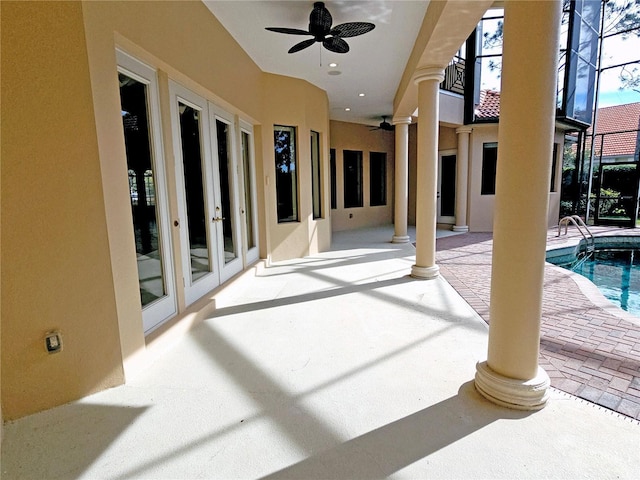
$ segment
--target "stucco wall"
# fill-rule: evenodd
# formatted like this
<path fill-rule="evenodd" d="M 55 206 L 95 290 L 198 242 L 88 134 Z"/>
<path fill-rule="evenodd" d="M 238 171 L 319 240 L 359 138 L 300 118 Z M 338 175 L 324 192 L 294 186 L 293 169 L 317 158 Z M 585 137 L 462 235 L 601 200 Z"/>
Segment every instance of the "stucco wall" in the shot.
<path fill-rule="evenodd" d="M 116 47 L 157 70 L 163 148 L 171 219 L 178 218 L 169 102 L 169 80 L 174 80 L 232 115 L 236 124 L 242 120 L 254 126 L 255 153 L 261 256 L 281 259 L 313 253 L 330 247 L 328 159 L 329 123 L 326 93 L 304 82 L 265 74 L 258 68 L 201 2 L 2 2 L 2 134 L 2 293 L 2 412 L 6 420 L 58 405 L 119 383 L 145 366 L 150 358 L 149 338 L 144 337 L 117 74 Z M 287 237 L 268 214 L 276 199 L 267 181 L 273 167 L 273 123 L 298 126 L 301 133 L 301 214 L 306 216 Z M 320 131 L 325 219 L 312 221 L 308 130 Z M 44 333 L 52 329 L 62 330 L 64 351 L 54 355 L 45 354 Z M 175 282 L 182 283 L 177 229 L 171 229 Z M 186 308 L 178 286 L 178 314 L 171 322 L 192 321 L 195 307 Z"/>
<path fill-rule="evenodd" d="M 493 218 L 495 199 L 495 195 L 481 195 L 482 161 L 483 143 L 498 142 L 498 124 L 488 124 L 484 125 L 474 124 L 470 140 L 469 167 L 469 195 L 468 220 L 469 230 L 473 232 L 489 232 L 493 230 Z"/>
<path fill-rule="evenodd" d="M 330 246 L 331 229 L 329 207 L 329 160 L 328 141 L 329 133 L 328 100 L 325 92 L 306 82 L 277 75 L 265 74 L 264 89 L 264 122 L 262 142 L 263 144 L 265 197 L 267 214 L 266 221 L 269 233 L 269 243 L 270 260 L 277 261 L 305 256 L 325 250 Z M 297 147 L 298 222 L 278 223 L 277 215 L 273 125 L 296 126 Z M 323 218 L 313 219 L 310 133 L 312 130 L 320 133 L 320 146 L 322 177 L 322 212 Z"/>
<path fill-rule="evenodd" d="M 237 119 L 256 125 L 261 114 L 263 74 L 201 2 L 85 2 L 83 6 L 85 33 L 89 62 L 107 220 L 107 226 L 118 315 L 122 354 L 126 375 L 133 374 L 145 365 L 148 359 L 143 329 L 139 294 L 137 265 L 127 178 L 127 163 L 124 144 L 117 77 L 116 47 L 157 70 L 162 132 L 163 154 L 161 160 L 165 165 L 169 215 L 172 220 L 179 218 L 177 202 L 174 151 L 169 104 L 169 80 L 175 81 L 233 115 Z M 170 230 L 174 278 L 177 288 L 178 319 L 187 312 L 182 288 L 182 257 L 180 253 L 179 226 Z M 256 150 L 256 168 L 261 165 L 261 151 Z M 259 202 L 259 219 L 264 216 L 263 203 Z"/>
<path fill-rule="evenodd" d="M 471 232 L 488 232 L 493 231 L 493 218 L 495 195 L 481 195 L 482 159 L 483 143 L 498 142 L 498 124 L 489 124 L 483 125 L 475 124 L 471 136 L 470 143 L 469 174 L 470 178 L 469 199 L 469 227 Z M 563 137 L 562 132 L 556 132 L 554 142 L 559 143 L 558 154 L 558 159 L 556 163 L 556 192 L 549 192 L 549 205 L 547 221 L 549 227 L 557 225 L 559 212 Z"/>
<path fill-rule="evenodd" d="M 102 184 L 81 4 L 74 2 L 51 2 L 44 4 L 28 2 L 2 2 L 2 158 L 2 257 L 2 402 L 4 419 L 11 419 L 71 400 L 122 382 L 123 374 Z M 55 328 L 62 332 L 63 352 L 47 355 L 44 342 L 44 333 Z"/>
<path fill-rule="evenodd" d="M 394 181 L 395 141 L 394 132 L 381 130 L 374 130 L 369 126 L 345 122 L 331 121 L 331 148 L 335 149 L 336 161 L 336 178 L 337 208 L 331 212 L 333 230 L 338 231 L 380 225 L 386 225 L 392 223 L 393 219 L 394 197 Z M 362 151 L 363 167 L 363 207 L 349 208 L 344 208 L 344 193 L 343 154 L 344 150 Z M 387 196 L 385 206 L 370 206 L 370 183 L 369 156 L 370 152 L 386 153 L 386 190 Z"/>

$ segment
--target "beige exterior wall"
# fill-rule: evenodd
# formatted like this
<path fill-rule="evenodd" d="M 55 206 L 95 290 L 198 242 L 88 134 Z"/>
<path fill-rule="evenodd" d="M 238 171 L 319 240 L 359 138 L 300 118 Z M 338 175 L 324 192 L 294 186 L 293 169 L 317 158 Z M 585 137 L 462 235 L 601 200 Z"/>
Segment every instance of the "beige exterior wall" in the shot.
<path fill-rule="evenodd" d="M 498 142 L 498 124 L 475 124 L 471 135 L 470 146 L 469 171 L 470 184 L 469 189 L 469 227 L 471 232 L 488 232 L 493 231 L 493 215 L 495 200 L 495 195 L 481 195 L 482 159 L 483 143 Z M 556 170 L 556 192 L 549 192 L 548 226 L 552 227 L 558 223 L 560 200 L 560 191 L 562 160 L 563 132 L 557 131 L 555 135 L 555 142 L 559 144 L 557 155 Z"/>
<path fill-rule="evenodd" d="M 439 120 L 441 124 L 453 126 L 460 126 L 464 124 L 464 96 L 443 90 L 441 90 L 439 94 L 440 103 L 439 104 Z"/>
<path fill-rule="evenodd" d="M 438 151 L 440 152 L 445 151 L 457 150 L 457 138 L 456 129 L 454 126 L 453 128 L 441 125 L 439 128 Z"/>
<path fill-rule="evenodd" d="M 328 100 L 325 92 L 306 82 L 276 75 L 265 74 L 264 91 L 264 122 L 263 135 L 264 181 L 266 192 L 267 225 L 270 238 L 270 261 L 277 261 L 306 256 L 325 250 L 329 247 L 331 234 L 329 182 L 329 133 Z M 298 214 L 299 222 L 278 223 L 277 217 L 273 125 L 296 126 L 297 148 Z M 320 133 L 321 167 L 323 174 L 322 191 L 322 213 L 324 218 L 313 219 L 313 209 L 311 193 L 311 183 L 312 179 L 310 154 L 311 150 L 310 138 L 311 130 Z"/>
<path fill-rule="evenodd" d="M 409 183 L 408 206 L 408 225 L 415 225 L 416 221 L 416 189 L 417 161 L 417 123 L 409 125 Z M 447 151 L 457 151 L 457 135 L 455 131 L 455 127 L 451 127 L 439 125 L 438 152 Z"/>
<path fill-rule="evenodd" d="M 337 208 L 331 212 L 333 231 L 338 231 L 378 225 L 387 225 L 393 223 L 394 193 L 394 182 L 395 140 L 394 133 L 390 131 L 374 130 L 369 126 L 345 122 L 331 121 L 331 148 L 335 149 L 336 161 L 336 178 Z M 344 191 L 343 154 L 344 150 L 363 151 L 363 207 L 355 208 L 344 208 Z M 370 206 L 369 154 L 372 152 L 386 153 L 386 176 L 386 206 Z"/>
<path fill-rule="evenodd" d="M 2 2 L 2 87 L 3 121 L 2 228 L 2 413 L 7 420 L 55 406 L 120 383 L 147 365 L 162 340 L 184 330 L 212 306 L 206 298 L 187 308 L 184 301 L 177 228 L 171 231 L 178 315 L 151 336 L 144 337 L 117 75 L 116 47 L 157 70 L 163 147 L 171 219 L 177 218 L 176 180 L 169 106 L 169 80 L 176 81 L 232 115 L 236 126 L 241 120 L 253 125 L 261 257 L 275 259 L 293 258 L 326 249 L 330 246 L 328 101 L 325 92 L 302 81 L 265 74 L 257 67 L 201 2 Z M 273 123 L 297 126 L 299 135 L 300 223 L 283 227 L 275 222 L 275 196 L 273 178 Z M 312 220 L 309 130 L 321 132 L 324 219 Z M 62 331 L 64 346 L 62 353 L 47 355 L 43 335 L 54 328 Z"/>
<path fill-rule="evenodd" d="M 2 2 L 2 112 L 3 120 L 2 231 L 2 402 L 4 419 L 11 419 L 63 403 L 122 382 L 123 373 L 106 217 L 88 61 L 84 38 L 82 4 L 73 2 L 52 2 L 45 5 L 29 2 Z M 47 355 L 44 343 L 45 332 L 56 329 L 63 334 L 63 351 Z"/>
<path fill-rule="evenodd" d="M 493 216 L 495 201 L 495 195 L 481 195 L 482 161 L 483 143 L 498 142 L 498 124 L 474 124 L 470 140 L 469 169 L 469 193 L 468 220 L 469 230 L 473 232 L 491 232 L 493 229 Z"/>

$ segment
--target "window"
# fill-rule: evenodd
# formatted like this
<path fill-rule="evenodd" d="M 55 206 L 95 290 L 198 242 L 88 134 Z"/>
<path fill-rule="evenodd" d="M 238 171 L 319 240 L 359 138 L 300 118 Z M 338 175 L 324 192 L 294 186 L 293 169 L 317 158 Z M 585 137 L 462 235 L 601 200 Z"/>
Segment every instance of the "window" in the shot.
<path fill-rule="evenodd" d="M 556 179 L 557 159 L 559 144 L 554 142 L 553 149 L 552 160 L 551 173 L 550 192 L 557 192 L 556 183 Z"/>
<path fill-rule="evenodd" d="M 320 133 L 311 130 L 311 156 L 312 178 L 312 190 L 313 212 L 313 218 L 315 219 L 322 218 L 322 206 L 321 183 L 320 151 Z"/>
<path fill-rule="evenodd" d="M 503 20 L 503 9 L 489 9 L 479 23 L 474 33 L 470 36 L 467 46 L 467 56 L 469 60 L 466 66 L 469 70 L 466 74 L 469 88 L 466 104 L 466 122 L 484 121 L 495 122 L 499 115 L 499 106 L 501 83 Z"/>
<path fill-rule="evenodd" d="M 363 207 L 362 166 L 362 151 L 355 151 L 346 150 L 343 152 L 344 174 L 344 208 Z"/>
<path fill-rule="evenodd" d="M 482 174 L 481 183 L 481 195 L 495 195 L 495 183 L 497 159 L 497 143 L 483 143 L 483 150 Z"/>
<path fill-rule="evenodd" d="M 241 131 L 241 138 L 243 170 L 245 205 L 245 216 L 246 236 L 247 250 L 256 247 L 254 220 L 254 205 L 252 192 L 254 192 L 253 181 L 253 169 L 251 143 L 251 134 L 247 131 Z"/>
<path fill-rule="evenodd" d="M 370 154 L 370 206 L 377 206 L 386 205 L 386 153 L 372 152 Z"/>
<path fill-rule="evenodd" d="M 337 183 L 336 160 L 336 154 L 335 149 L 330 149 L 330 160 L 331 194 L 331 209 L 337 209 Z"/>
<path fill-rule="evenodd" d="M 276 175 L 277 215 L 278 223 L 290 222 L 294 222 L 298 221 L 298 194 L 296 160 L 296 144 L 295 146 L 296 132 L 295 127 L 285 126 L 274 126 L 275 163 Z"/>

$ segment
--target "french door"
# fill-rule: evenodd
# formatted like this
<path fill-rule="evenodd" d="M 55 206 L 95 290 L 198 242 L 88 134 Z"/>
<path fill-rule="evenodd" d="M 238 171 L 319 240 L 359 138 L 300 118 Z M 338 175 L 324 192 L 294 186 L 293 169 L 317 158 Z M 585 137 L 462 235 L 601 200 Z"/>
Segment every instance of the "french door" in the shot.
<path fill-rule="evenodd" d="M 122 52 L 117 50 L 118 73 L 123 129 L 126 152 L 130 200 L 137 260 L 139 287 L 144 331 L 148 333 L 164 321 L 177 313 L 177 304 L 170 233 L 170 223 L 161 134 L 157 79 L 155 70 Z"/>
<path fill-rule="evenodd" d="M 437 209 L 437 222 L 445 224 L 455 224 L 455 208 L 456 186 L 456 152 L 445 152 L 439 153 L 438 176 Z"/>
<path fill-rule="evenodd" d="M 243 269 L 241 234 L 239 189 L 235 129 L 232 116 L 209 102 L 210 127 L 213 155 L 214 213 L 212 220 L 215 226 L 215 233 L 217 241 L 217 257 L 220 282 L 224 282 Z"/>
<path fill-rule="evenodd" d="M 201 97 L 174 82 L 170 82 L 171 112 L 173 127 L 180 235 L 180 249 L 182 257 L 182 270 L 186 304 L 190 304 L 238 272 L 242 269 L 240 225 L 238 202 L 238 183 L 234 143 L 235 135 L 232 117 Z"/>

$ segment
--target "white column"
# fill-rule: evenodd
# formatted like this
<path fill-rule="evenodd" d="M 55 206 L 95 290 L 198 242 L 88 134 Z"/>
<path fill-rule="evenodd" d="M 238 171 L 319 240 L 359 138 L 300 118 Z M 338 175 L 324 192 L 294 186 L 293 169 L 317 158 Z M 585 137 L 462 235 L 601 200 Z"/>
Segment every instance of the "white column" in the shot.
<path fill-rule="evenodd" d="M 469 140 L 470 134 L 473 128 L 469 126 L 463 126 L 456 129 L 457 139 L 456 180 L 455 224 L 452 231 L 459 232 L 468 232 L 469 228 L 467 224 L 467 209 L 468 187 Z"/>
<path fill-rule="evenodd" d="M 411 117 L 394 117 L 392 122 L 395 127 L 395 186 L 394 229 L 394 234 L 392 238 L 392 243 L 407 243 L 411 240 L 407 233 L 408 217 L 408 126 L 411 122 Z"/>
<path fill-rule="evenodd" d="M 412 266 L 411 276 L 420 279 L 430 279 L 439 276 L 439 268 L 435 262 L 436 242 L 437 194 L 438 137 L 439 115 L 439 84 L 444 80 L 444 70 L 440 67 L 425 67 L 417 70 L 414 79 L 418 87 L 417 165 L 416 220 L 416 264 Z"/>
<path fill-rule="evenodd" d="M 538 364 L 550 173 L 555 119 L 555 104 L 561 1 L 527 2 L 509 0 L 505 2 L 504 37 L 494 224 L 489 341 L 487 362 L 478 363 L 475 384 L 480 393 L 493 402 L 513 408 L 531 410 L 542 408 L 548 400 L 549 377 Z"/>

